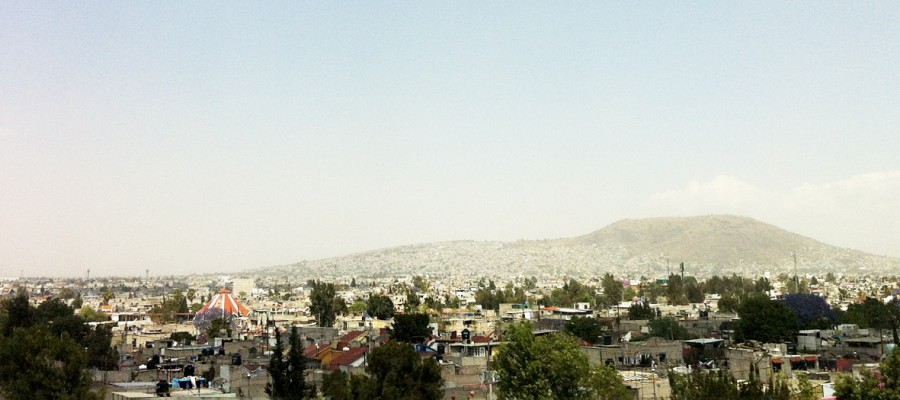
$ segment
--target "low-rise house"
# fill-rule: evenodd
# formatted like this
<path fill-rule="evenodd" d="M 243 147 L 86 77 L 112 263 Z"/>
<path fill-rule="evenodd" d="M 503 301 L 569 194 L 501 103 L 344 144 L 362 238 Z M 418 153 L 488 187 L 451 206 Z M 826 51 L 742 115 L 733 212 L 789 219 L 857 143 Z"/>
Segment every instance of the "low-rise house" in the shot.
<path fill-rule="evenodd" d="M 340 370 L 343 372 L 350 373 L 351 371 L 366 367 L 366 356 L 368 352 L 368 347 L 354 347 L 341 352 L 331 359 L 327 364 L 323 364 L 324 368 L 330 371 Z"/>
<path fill-rule="evenodd" d="M 449 343 L 447 353 L 442 357 L 446 361 L 453 362 L 454 364 L 465 367 L 470 366 L 474 366 L 486 368 L 493 355 L 493 350 L 501 344 L 490 336 L 484 336 L 476 335 L 467 340 L 463 340 Z"/>
<path fill-rule="evenodd" d="M 581 351 L 586 354 L 592 363 L 608 365 L 621 368 L 628 367 L 639 367 L 648 368 L 659 367 L 664 368 L 683 364 L 683 346 L 681 341 L 673 341 L 662 338 L 654 337 L 646 341 L 624 342 L 613 345 L 599 345 L 582 347 Z"/>

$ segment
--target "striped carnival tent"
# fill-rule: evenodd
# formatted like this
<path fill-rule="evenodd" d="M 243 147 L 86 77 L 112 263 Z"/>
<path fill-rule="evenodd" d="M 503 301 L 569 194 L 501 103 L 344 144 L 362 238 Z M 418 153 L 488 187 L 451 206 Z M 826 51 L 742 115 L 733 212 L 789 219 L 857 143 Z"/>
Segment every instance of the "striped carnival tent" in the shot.
<path fill-rule="evenodd" d="M 233 316 L 244 317 L 248 315 L 249 311 L 238 299 L 234 297 L 230 290 L 223 288 L 214 296 L 211 299 L 200 311 L 201 312 L 211 308 L 216 308 L 221 309 L 223 313 L 222 317 L 228 315 Z"/>

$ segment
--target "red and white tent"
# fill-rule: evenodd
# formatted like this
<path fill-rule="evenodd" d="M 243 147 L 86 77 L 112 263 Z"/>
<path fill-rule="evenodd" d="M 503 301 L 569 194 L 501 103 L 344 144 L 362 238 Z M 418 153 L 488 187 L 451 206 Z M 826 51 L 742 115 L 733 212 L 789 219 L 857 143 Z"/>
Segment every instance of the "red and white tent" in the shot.
<path fill-rule="evenodd" d="M 234 297 L 230 290 L 224 288 L 219 291 L 212 298 L 200 311 L 201 312 L 205 311 L 210 308 L 217 308 L 223 310 L 223 318 L 227 315 L 232 315 L 242 317 L 249 315 L 249 310 L 239 301 Z"/>

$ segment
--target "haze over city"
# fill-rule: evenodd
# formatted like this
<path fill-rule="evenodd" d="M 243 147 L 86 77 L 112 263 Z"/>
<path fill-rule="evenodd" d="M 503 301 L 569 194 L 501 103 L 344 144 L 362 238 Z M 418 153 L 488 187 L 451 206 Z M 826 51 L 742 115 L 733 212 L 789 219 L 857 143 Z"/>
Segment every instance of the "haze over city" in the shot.
<path fill-rule="evenodd" d="M 834 245 L 900 258 L 900 131 L 900 3 L 787 2 L 666 4 L 518 3 L 120 3 L 8 1 L 0 3 L 0 249 L 0 276 L 122 275 L 208 273 L 290 263 L 397 245 L 460 239 L 487 240 L 542 239 L 582 235 L 624 218 L 725 214 L 747 216 Z"/>

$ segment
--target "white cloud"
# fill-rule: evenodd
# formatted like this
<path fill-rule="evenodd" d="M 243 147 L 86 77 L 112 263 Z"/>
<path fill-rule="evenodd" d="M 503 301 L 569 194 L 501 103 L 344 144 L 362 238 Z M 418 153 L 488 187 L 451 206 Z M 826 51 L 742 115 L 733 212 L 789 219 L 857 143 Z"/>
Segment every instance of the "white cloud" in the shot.
<path fill-rule="evenodd" d="M 764 189 L 731 176 L 720 175 L 708 182 L 692 181 L 683 189 L 667 191 L 655 194 L 648 203 L 648 208 L 683 214 L 735 213 L 752 207 L 771 198 L 773 194 Z"/>
<path fill-rule="evenodd" d="M 887 212 L 893 209 L 894 214 L 900 214 L 900 171 L 886 171 L 869 173 L 855 176 L 848 179 L 822 184 L 806 184 L 795 188 L 786 194 L 783 202 L 785 208 L 792 210 L 802 210 L 814 206 L 810 211 L 822 214 L 852 210 L 854 214 L 862 212 L 869 213 L 876 211 L 882 211 Z"/>
<path fill-rule="evenodd" d="M 654 215 L 698 215 L 724 213 L 749 216 L 814 238 L 832 244 L 860 249 L 876 253 L 900 256 L 900 235 L 896 235 L 900 227 L 900 171 L 879 171 L 854 176 L 838 181 L 815 184 L 805 184 L 781 191 L 755 185 L 731 176 L 720 175 L 709 181 L 692 181 L 681 189 L 662 192 L 652 195 L 645 205 L 645 212 Z"/>

